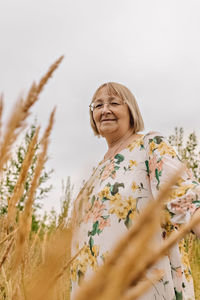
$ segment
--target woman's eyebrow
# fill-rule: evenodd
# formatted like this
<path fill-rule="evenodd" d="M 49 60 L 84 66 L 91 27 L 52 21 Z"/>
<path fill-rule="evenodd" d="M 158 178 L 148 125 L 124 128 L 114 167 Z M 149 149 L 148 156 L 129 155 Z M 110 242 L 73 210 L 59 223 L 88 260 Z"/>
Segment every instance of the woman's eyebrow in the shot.
<path fill-rule="evenodd" d="M 98 98 L 93 101 L 95 102 L 102 102 L 104 101 L 100 98 Z M 116 98 L 114 96 L 110 96 L 109 95 L 108 100 L 112 100 Z"/>

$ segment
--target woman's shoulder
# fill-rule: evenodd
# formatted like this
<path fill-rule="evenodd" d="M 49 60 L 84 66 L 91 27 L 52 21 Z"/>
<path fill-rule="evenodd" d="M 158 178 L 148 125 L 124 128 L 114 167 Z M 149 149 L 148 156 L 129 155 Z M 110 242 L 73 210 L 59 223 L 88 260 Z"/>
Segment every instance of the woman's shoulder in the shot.
<path fill-rule="evenodd" d="M 144 144 L 148 144 L 154 141 L 154 142 L 159 143 L 165 140 L 166 140 L 166 136 L 164 136 L 161 132 L 157 131 L 149 131 L 148 133 L 144 134 L 143 138 L 144 142 Z"/>

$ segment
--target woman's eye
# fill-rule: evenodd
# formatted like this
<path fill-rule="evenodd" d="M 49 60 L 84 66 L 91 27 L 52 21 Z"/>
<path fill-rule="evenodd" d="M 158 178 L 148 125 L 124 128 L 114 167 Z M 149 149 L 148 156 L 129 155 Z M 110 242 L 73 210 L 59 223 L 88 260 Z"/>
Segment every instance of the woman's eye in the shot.
<path fill-rule="evenodd" d="M 95 108 L 100 108 L 104 105 L 102 104 L 97 104 L 96 103 Z"/>
<path fill-rule="evenodd" d="M 120 104 L 117 102 L 111 102 L 110 104 L 114 106 L 116 106 Z"/>

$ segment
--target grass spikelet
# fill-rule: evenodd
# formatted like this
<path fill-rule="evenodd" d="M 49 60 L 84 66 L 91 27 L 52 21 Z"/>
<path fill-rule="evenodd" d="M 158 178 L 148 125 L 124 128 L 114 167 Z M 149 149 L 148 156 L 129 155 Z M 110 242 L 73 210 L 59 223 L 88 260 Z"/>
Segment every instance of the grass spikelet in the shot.
<path fill-rule="evenodd" d="M 1 268 L 6 259 L 11 248 L 13 244 L 14 240 L 14 238 L 12 238 L 9 242 L 8 240 L 7 246 L 5 250 L 5 252 L 2 257 L 0 261 L 0 268 Z"/>
<path fill-rule="evenodd" d="M 28 238 L 31 230 L 32 212 L 32 207 L 34 199 L 35 192 L 38 185 L 42 169 L 46 159 L 47 149 L 49 140 L 49 136 L 53 125 L 55 112 L 55 108 L 50 116 L 49 124 L 48 125 L 46 129 L 42 138 L 41 145 L 41 151 L 38 156 L 37 160 L 34 174 L 30 189 L 28 193 L 27 200 L 25 204 L 24 210 L 21 214 L 19 220 L 19 229 L 17 234 L 16 249 L 15 257 L 13 265 L 14 269 L 15 270 L 16 270 L 22 259 L 24 254 L 25 248 L 25 242 Z"/>
<path fill-rule="evenodd" d="M 0 241 L 0 246 L 13 235 L 15 234 L 18 229 L 17 227 L 16 229 L 7 235 L 6 236 L 3 240 Z"/>
<path fill-rule="evenodd" d="M 39 126 L 36 130 L 34 135 L 29 145 L 28 150 L 25 156 L 16 185 L 15 184 L 14 190 L 12 196 L 8 201 L 8 226 L 12 227 L 16 216 L 16 205 L 22 196 L 24 191 L 24 183 L 27 177 L 29 168 L 30 168 L 32 162 L 36 147 L 37 143 L 39 130 Z"/>
<path fill-rule="evenodd" d="M 32 85 L 25 100 L 21 98 L 18 100 L 12 112 L 6 127 L 6 131 L 3 137 L 3 140 L 0 146 L 0 172 L 2 171 L 3 167 L 10 156 L 11 147 L 19 135 L 26 125 L 25 121 L 30 114 L 30 109 L 33 105 L 38 99 L 39 95 L 48 81 L 63 59 L 62 55 L 49 69 L 45 75 L 44 75 L 37 86 L 34 82 Z"/>
<path fill-rule="evenodd" d="M 141 295 L 147 291 L 151 286 L 161 279 L 162 279 L 163 275 L 164 275 L 162 271 L 158 270 L 154 270 L 152 273 L 152 276 L 149 278 L 147 278 L 138 283 L 136 286 L 129 289 L 127 291 L 124 296 L 121 297 L 120 300 L 132 300 L 136 299 Z"/>
<path fill-rule="evenodd" d="M 60 58 L 56 60 L 54 64 L 51 65 L 48 71 L 41 79 L 37 87 L 37 92 L 38 94 L 43 90 L 44 86 L 52 75 L 53 73 L 58 67 L 62 61 L 64 57 L 65 56 L 61 56 Z"/>

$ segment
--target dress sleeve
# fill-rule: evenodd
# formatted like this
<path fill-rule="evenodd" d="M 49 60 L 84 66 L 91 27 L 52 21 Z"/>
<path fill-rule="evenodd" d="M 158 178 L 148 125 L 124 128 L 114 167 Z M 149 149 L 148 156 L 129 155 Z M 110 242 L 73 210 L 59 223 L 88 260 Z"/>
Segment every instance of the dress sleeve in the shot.
<path fill-rule="evenodd" d="M 174 149 L 163 136 L 159 133 L 150 133 L 146 136 L 147 158 L 145 162 L 147 173 L 150 181 L 150 185 L 152 193 L 154 198 L 158 195 L 159 191 L 162 187 L 177 170 L 181 167 L 182 163 L 179 158 Z M 166 210 L 172 224 L 181 224 L 189 221 L 192 215 L 197 208 L 200 207 L 200 186 L 198 182 L 194 179 L 191 171 L 186 168 L 182 175 L 178 179 L 176 184 L 172 188 L 168 202 L 166 204 Z"/>

